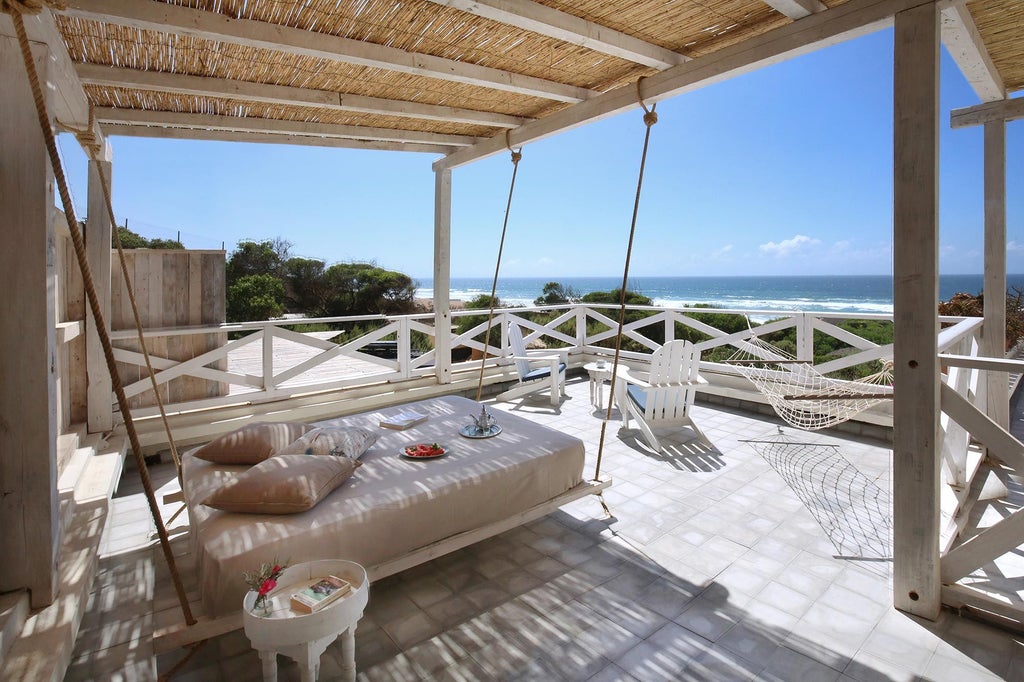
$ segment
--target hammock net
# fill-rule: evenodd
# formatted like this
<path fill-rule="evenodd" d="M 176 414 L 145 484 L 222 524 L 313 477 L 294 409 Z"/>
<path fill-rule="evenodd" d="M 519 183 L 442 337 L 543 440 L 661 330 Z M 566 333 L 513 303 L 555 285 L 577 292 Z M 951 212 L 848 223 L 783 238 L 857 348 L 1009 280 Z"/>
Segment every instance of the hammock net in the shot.
<path fill-rule="evenodd" d="M 762 440 L 746 440 L 785 481 L 823 529 L 841 557 L 874 560 L 891 560 L 892 513 L 888 481 L 870 477 L 849 462 L 836 445 L 804 442 L 794 436 L 782 433 Z"/>
<path fill-rule="evenodd" d="M 736 344 L 738 349 L 726 362 L 752 382 L 782 419 L 793 427 L 811 431 L 827 428 L 846 421 L 862 411 L 892 397 L 892 378 L 891 363 L 884 364 L 881 371 L 856 381 L 830 378 L 818 372 L 810 362 L 797 361 L 795 357 L 755 336 Z"/>

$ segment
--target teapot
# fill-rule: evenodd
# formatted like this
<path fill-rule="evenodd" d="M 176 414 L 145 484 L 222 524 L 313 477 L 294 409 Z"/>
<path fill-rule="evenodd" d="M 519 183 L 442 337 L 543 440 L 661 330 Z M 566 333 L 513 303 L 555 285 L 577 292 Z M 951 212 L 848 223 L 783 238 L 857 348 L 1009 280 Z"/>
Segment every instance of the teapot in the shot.
<path fill-rule="evenodd" d="M 487 412 L 486 407 L 482 405 L 481 410 L 479 415 L 470 415 L 477 433 L 484 434 L 489 432 L 492 426 L 496 423 L 493 417 Z"/>

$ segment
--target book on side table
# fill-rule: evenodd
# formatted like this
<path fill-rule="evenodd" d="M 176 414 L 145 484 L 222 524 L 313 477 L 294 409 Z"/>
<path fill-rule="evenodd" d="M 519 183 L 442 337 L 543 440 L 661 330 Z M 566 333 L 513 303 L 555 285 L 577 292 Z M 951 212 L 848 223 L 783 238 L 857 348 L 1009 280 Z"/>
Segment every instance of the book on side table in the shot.
<path fill-rule="evenodd" d="M 383 418 L 380 422 L 381 427 L 397 430 L 403 430 L 424 422 L 427 420 L 427 415 L 412 411 L 404 411 L 391 416 Z"/>
<path fill-rule="evenodd" d="M 291 597 L 290 603 L 292 610 L 302 613 L 312 613 L 320 609 L 352 592 L 353 587 L 347 580 L 333 576 L 327 576 L 318 579 L 294 593 Z"/>

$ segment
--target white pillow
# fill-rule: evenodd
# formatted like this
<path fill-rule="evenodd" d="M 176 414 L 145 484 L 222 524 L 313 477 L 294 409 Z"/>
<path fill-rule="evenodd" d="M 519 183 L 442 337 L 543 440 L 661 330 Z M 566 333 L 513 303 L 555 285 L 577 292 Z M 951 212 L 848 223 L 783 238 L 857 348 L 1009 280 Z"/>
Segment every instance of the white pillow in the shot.
<path fill-rule="evenodd" d="M 379 433 L 360 427 L 321 427 L 312 429 L 277 453 L 286 454 L 333 455 L 357 459 L 377 441 Z"/>

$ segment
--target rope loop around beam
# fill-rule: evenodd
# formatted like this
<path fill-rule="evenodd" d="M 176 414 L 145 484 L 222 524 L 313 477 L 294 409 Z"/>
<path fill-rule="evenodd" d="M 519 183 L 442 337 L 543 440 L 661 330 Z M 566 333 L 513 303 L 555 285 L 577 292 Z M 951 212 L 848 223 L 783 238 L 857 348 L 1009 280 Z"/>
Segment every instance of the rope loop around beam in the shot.
<path fill-rule="evenodd" d="M 657 105 L 655 102 L 649 109 L 644 100 L 642 92 L 642 83 L 646 77 L 641 77 L 636 81 L 638 102 L 645 112 L 643 119 L 645 125 L 649 128 L 658 122 L 658 116 L 655 110 Z"/>
<path fill-rule="evenodd" d="M 0 11 L 7 14 L 33 15 L 40 14 L 46 3 L 42 0 L 0 0 Z"/>

